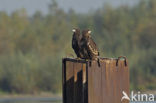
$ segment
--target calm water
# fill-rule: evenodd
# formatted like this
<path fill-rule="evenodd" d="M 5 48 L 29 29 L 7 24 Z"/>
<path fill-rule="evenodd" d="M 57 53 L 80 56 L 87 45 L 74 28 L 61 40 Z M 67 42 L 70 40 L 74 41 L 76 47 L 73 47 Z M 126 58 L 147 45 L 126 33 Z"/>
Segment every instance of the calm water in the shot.
<path fill-rule="evenodd" d="M 4 98 L 5 99 L 0 98 L 0 103 L 62 103 L 62 98 L 58 98 L 60 97 L 56 98 L 14 98 L 6 99 Z"/>
<path fill-rule="evenodd" d="M 60 97 L 56 98 L 12 98 L 10 99 L 0 98 L 0 103 L 62 103 L 62 98 L 58 98 Z M 133 103 L 156 103 L 156 101 L 154 102 L 130 102 Z"/>

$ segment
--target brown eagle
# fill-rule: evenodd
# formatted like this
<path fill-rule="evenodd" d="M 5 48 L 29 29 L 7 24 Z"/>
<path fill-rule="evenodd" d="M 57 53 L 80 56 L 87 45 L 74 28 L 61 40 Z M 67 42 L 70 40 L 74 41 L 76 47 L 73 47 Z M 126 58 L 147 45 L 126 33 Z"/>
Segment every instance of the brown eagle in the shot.
<path fill-rule="evenodd" d="M 81 37 L 80 30 L 78 29 L 74 29 L 72 30 L 73 32 L 72 43 L 72 47 L 78 58 L 83 58 L 83 56 L 80 51 L 81 46 L 80 45 Z"/>
<path fill-rule="evenodd" d="M 91 36 L 91 31 L 87 29 L 85 30 L 83 30 L 82 34 L 81 45 L 82 49 L 81 50 L 85 59 L 96 60 L 100 60 L 98 59 L 99 57 L 99 52 L 95 42 L 93 40 Z"/>

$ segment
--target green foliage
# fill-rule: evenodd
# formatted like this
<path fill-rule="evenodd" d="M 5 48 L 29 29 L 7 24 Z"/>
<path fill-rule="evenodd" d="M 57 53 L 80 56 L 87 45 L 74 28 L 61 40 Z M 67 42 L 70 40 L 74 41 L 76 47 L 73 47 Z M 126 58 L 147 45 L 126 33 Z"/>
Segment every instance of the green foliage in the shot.
<path fill-rule="evenodd" d="M 58 7 L 57 2 L 53 1 L 53 2 L 49 7 L 49 12 L 47 15 L 43 15 L 39 10 L 31 17 L 29 17 L 24 9 L 19 10 L 9 15 L 4 12 L 0 12 L 0 90 L 5 92 L 28 93 L 32 93 L 42 91 L 50 91 L 54 93 L 61 92 L 61 61 L 62 57 L 68 56 L 74 53 L 71 47 L 72 28 L 77 27 L 82 29 L 89 28 L 93 31 L 92 35 L 98 46 L 100 48 L 101 56 L 110 57 L 117 57 L 121 55 L 127 55 L 130 65 L 130 73 L 131 89 L 145 90 L 150 89 L 156 89 L 156 63 L 155 65 L 156 59 L 156 28 L 156 21 L 155 14 L 156 8 L 156 3 L 154 0 L 146 1 L 142 1 L 134 7 L 121 6 L 117 8 L 112 8 L 111 6 L 107 5 L 95 11 L 90 12 L 86 14 L 77 14 L 72 8 L 69 12 L 65 12 L 60 8 Z"/>

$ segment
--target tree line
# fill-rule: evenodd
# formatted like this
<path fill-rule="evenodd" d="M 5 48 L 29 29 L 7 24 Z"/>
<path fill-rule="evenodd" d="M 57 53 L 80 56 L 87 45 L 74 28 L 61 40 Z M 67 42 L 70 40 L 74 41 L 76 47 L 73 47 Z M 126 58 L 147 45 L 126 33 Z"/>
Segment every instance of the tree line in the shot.
<path fill-rule="evenodd" d="M 25 9 L 20 9 L 16 11 L 11 14 L 8 14 L 4 11 L 0 11 L 0 92 L 19 93 L 33 93 L 43 91 L 50 91 L 54 93 L 61 92 L 61 60 L 62 58 L 74 53 L 71 47 L 72 30 L 75 26 L 81 29 L 88 28 L 92 31 L 92 35 L 98 46 L 100 50 L 101 57 L 117 57 L 121 55 L 127 56 L 130 66 L 130 82 L 131 89 L 136 90 L 152 90 L 156 89 L 156 46 L 155 47 L 156 41 L 156 0 L 142 0 L 137 4 L 133 6 L 129 6 L 123 5 L 115 8 L 108 4 L 104 5 L 100 8 L 90 12 L 86 13 L 78 13 L 71 9 L 67 12 L 66 12 L 58 6 L 57 2 L 53 0 L 49 6 L 49 10 L 48 14 L 42 14 L 42 12 L 38 11 L 31 16 L 28 15 Z"/>

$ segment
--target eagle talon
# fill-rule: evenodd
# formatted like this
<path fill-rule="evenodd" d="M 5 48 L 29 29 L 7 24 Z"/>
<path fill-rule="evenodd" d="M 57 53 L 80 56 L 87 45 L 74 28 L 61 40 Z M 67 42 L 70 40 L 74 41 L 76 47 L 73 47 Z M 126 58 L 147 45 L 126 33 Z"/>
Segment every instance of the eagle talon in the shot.
<path fill-rule="evenodd" d="M 98 59 L 97 61 L 99 68 L 101 66 L 100 61 L 100 59 Z"/>
<path fill-rule="evenodd" d="M 86 59 L 84 60 L 88 62 L 89 60 L 90 59 Z"/>
<path fill-rule="evenodd" d="M 77 57 L 76 60 L 81 60 L 81 58 Z"/>
<path fill-rule="evenodd" d="M 89 65 L 91 68 L 92 65 L 92 61 L 89 61 Z"/>

